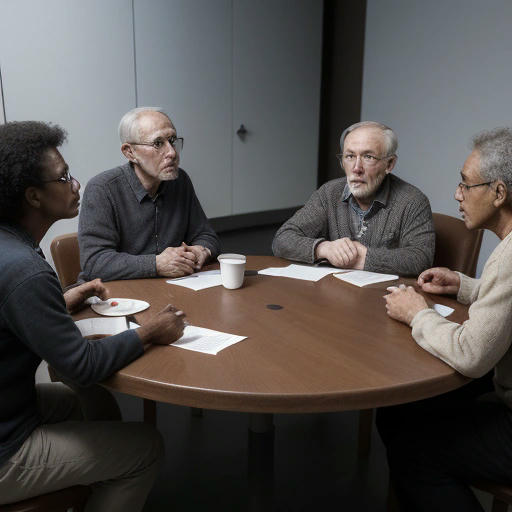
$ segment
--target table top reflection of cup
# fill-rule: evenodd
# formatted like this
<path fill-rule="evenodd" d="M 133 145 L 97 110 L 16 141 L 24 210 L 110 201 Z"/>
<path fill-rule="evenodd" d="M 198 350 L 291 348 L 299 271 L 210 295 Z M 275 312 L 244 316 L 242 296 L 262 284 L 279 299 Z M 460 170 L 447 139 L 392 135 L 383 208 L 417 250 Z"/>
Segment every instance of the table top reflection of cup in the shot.
<path fill-rule="evenodd" d="M 230 253 L 226 253 L 218 256 L 218 260 L 220 264 L 222 286 L 228 289 L 238 289 L 243 285 L 246 260 L 245 255 Z"/>

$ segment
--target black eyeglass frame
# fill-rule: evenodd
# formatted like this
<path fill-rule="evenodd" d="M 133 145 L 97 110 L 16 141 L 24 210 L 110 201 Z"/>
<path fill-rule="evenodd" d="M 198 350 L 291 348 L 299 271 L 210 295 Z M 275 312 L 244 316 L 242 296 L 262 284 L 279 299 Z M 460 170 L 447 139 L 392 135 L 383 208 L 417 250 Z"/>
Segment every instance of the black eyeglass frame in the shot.
<path fill-rule="evenodd" d="M 486 185 L 488 186 L 494 182 L 494 181 L 495 180 L 476 184 L 472 185 L 469 185 L 462 182 L 458 182 L 460 183 L 456 186 L 462 191 L 466 191 L 466 192 L 473 188 Z"/>
<path fill-rule="evenodd" d="M 69 169 L 64 175 L 58 178 L 50 180 L 39 180 L 41 184 L 42 183 L 50 183 L 54 182 L 61 183 L 73 183 L 73 181 L 78 181 L 70 174 Z"/>
<path fill-rule="evenodd" d="M 382 157 L 378 157 L 370 154 L 365 154 L 363 155 L 359 155 L 362 160 L 365 158 L 371 158 L 370 162 L 376 164 L 379 161 L 384 160 L 388 158 L 394 157 L 396 155 L 387 155 Z M 341 166 L 343 162 L 343 158 L 348 156 L 342 153 L 338 153 L 335 155 Z M 357 155 L 352 155 L 355 157 L 354 161 L 357 161 Z"/>
<path fill-rule="evenodd" d="M 164 141 L 167 140 L 177 153 L 181 153 L 183 149 L 184 143 L 184 137 L 176 137 L 174 135 L 168 138 L 158 138 L 153 141 L 154 142 L 148 143 L 127 142 L 128 144 L 145 146 L 149 146 L 153 147 L 157 151 L 161 151 L 164 146 Z M 179 149 L 175 146 L 179 141 Z M 162 144 L 159 146 L 156 144 Z"/>

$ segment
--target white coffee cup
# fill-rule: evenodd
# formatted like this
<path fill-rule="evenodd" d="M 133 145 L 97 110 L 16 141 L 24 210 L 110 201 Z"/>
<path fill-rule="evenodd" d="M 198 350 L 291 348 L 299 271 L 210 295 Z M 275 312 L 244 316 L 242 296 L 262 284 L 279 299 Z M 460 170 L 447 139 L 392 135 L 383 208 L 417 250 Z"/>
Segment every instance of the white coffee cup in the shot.
<path fill-rule="evenodd" d="M 236 289 L 241 287 L 243 283 L 246 261 L 246 256 L 239 254 L 234 254 L 226 253 L 218 256 L 218 260 L 220 264 L 221 277 L 222 285 L 228 289 Z"/>

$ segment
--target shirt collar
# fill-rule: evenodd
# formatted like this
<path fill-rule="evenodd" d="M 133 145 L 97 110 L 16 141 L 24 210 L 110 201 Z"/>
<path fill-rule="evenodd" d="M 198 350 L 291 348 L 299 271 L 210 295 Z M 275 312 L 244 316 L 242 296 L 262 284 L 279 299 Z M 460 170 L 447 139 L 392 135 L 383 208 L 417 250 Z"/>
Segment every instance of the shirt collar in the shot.
<path fill-rule="evenodd" d="M 388 173 L 384 179 L 380 187 L 379 188 L 370 208 L 372 207 L 374 203 L 379 203 L 382 207 L 386 207 L 389 199 L 390 189 L 390 182 L 391 180 Z M 342 195 L 342 202 L 348 202 L 350 197 L 353 197 L 349 187 L 348 182 L 345 185 Z"/>
<path fill-rule="evenodd" d="M 134 170 L 131 162 L 129 162 L 122 166 L 122 171 L 134 193 L 138 202 L 141 203 L 145 198 L 152 199 L 146 190 L 142 185 Z M 165 182 L 161 182 L 156 195 L 161 195 L 165 189 Z"/>
<path fill-rule="evenodd" d="M 9 222 L 5 221 L 0 223 L 0 229 L 8 232 L 20 240 L 28 245 L 35 250 L 39 252 L 40 251 L 42 252 L 40 248 L 26 231 L 18 224 L 14 222 Z"/>

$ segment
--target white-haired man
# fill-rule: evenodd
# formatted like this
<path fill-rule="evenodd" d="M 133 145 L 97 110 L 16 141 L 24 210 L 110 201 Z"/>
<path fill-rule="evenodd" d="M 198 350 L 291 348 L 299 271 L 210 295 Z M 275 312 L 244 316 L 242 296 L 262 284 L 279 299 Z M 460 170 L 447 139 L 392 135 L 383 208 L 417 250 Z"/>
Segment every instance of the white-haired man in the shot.
<path fill-rule="evenodd" d="M 108 280 L 153 277 L 157 276 L 176 277 L 190 274 L 200 269 L 206 261 L 219 253 L 220 246 L 218 237 L 211 227 L 196 196 L 192 183 L 186 172 L 179 168 L 180 152 L 183 146 L 183 139 L 177 136 L 176 129 L 167 115 L 158 108 L 142 107 L 128 111 L 122 118 L 119 127 L 122 154 L 129 160 L 126 164 L 104 172 L 90 180 L 84 192 L 80 215 L 78 232 L 82 272 L 79 278 L 88 280 L 99 277 Z"/>
<path fill-rule="evenodd" d="M 458 390 L 429 400 L 378 410 L 377 425 L 387 448 L 390 473 L 401 508 L 408 511 L 445 511 L 484 512 L 470 488 L 471 484 L 485 480 L 511 485 L 512 481 L 512 171 L 512 129 L 499 128 L 474 137 L 472 151 L 464 164 L 455 196 L 467 229 L 488 229 L 496 234 L 501 241 L 488 259 L 479 279 L 473 279 L 447 268 L 431 268 L 418 277 L 418 287 L 426 292 L 438 294 L 454 294 L 461 303 L 470 304 L 468 320 L 459 324 L 442 317 L 427 305 L 425 299 L 411 287 L 390 287 L 391 293 L 385 297 L 388 316 L 412 326 L 412 336 L 418 345 L 450 365 L 464 375 L 478 379 Z M 494 390 L 486 378 L 494 370 Z"/>
<path fill-rule="evenodd" d="M 404 275 L 417 275 L 432 264 L 435 245 L 435 237 L 429 201 L 421 191 L 397 177 L 390 174 L 396 164 L 397 137 L 389 127 L 373 121 L 365 121 L 350 126 L 343 132 L 340 142 L 342 153 L 337 156 L 347 177 L 330 181 L 315 191 L 304 207 L 298 211 L 277 231 L 272 244 L 274 255 L 289 259 L 309 263 L 325 260 L 336 267 L 360 269 Z"/>

